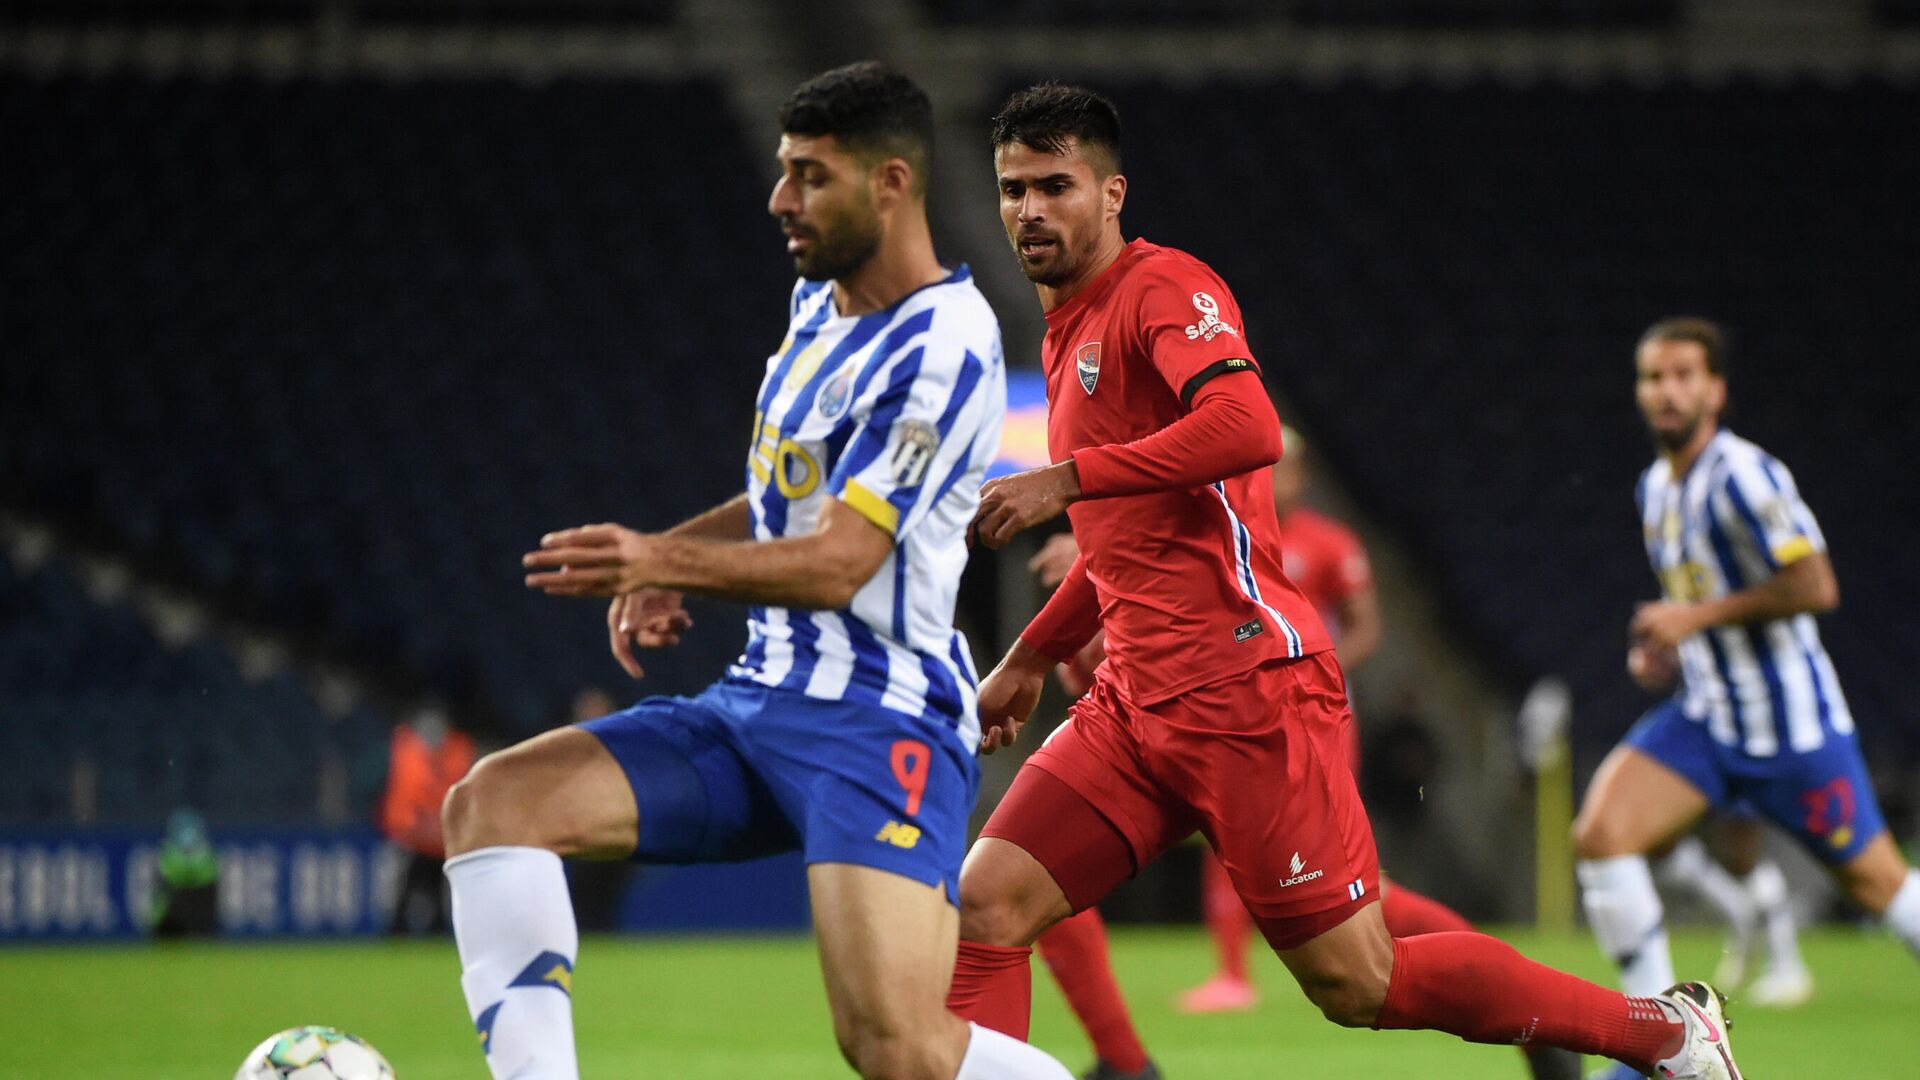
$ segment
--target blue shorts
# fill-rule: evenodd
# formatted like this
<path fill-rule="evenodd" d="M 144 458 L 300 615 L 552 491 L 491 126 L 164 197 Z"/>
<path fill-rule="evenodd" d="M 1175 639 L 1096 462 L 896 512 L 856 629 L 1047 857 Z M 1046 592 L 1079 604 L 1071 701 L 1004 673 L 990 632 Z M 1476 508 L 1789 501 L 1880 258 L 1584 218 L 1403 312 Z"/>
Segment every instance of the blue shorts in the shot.
<path fill-rule="evenodd" d="M 1887 828 L 1855 737 L 1831 736 L 1820 748 L 1802 753 L 1784 752 L 1774 757 L 1755 757 L 1714 740 L 1705 723 L 1688 718 L 1677 700 L 1669 700 L 1651 709 L 1629 732 L 1622 742 L 1655 758 L 1700 790 L 1717 810 L 1749 809 L 1769 818 L 1798 838 L 1816 857 L 1833 866 L 1851 860 Z"/>
<path fill-rule="evenodd" d="M 580 726 L 600 739 L 626 772 L 639 808 L 639 840 L 634 861 L 679 864 L 743 860 L 799 849 L 808 863 L 841 862 L 873 867 L 944 888 L 950 902 L 957 902 L 957 881 L 979 779 L 978 765 L 955 732 L 939 723 L 879 707 L 822 700 L 787 691 L 728 681 L 714 684 L 697 697 L 655 697 Z"/>

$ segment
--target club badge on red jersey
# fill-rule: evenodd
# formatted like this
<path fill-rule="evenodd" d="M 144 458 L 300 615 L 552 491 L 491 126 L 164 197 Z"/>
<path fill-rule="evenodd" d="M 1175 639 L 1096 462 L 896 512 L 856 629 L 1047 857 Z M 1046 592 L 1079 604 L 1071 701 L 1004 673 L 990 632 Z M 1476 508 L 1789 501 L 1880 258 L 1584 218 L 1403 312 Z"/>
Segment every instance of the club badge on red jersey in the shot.
<path fill-rule="evenodd" d="M 1095 341 L 1082 346 L 1076 356 L 1076 366 L 1079 379 L 1087 395 L 1093 394 L 1100 372 L 1101 352 L 1101 342 Z"/>

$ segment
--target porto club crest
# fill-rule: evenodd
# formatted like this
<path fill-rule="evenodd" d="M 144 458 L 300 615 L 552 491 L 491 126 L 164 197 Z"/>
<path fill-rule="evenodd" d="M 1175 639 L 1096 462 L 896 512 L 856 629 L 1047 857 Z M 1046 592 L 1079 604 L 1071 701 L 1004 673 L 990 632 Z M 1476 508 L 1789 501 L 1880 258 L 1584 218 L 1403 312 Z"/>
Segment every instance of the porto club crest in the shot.
<path fill-rule="evenodd" d="M 1093 394 L 1100 372 L 1100 363 L 1101 343 L 1096 341 L 1081 346 L 1076 355 L 1076 367 L 1080 383 L 1088 395 Z"/>

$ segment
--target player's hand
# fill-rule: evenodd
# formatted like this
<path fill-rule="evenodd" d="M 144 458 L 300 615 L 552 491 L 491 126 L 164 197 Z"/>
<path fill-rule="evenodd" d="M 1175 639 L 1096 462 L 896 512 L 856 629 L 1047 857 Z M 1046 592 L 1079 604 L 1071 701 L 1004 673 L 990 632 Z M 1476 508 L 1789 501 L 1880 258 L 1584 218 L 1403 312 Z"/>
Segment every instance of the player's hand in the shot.
<path fill-rule="evenodd" d="M 1062 532 L 1049 537 L 1038 553 L 1029 560 L 1027 567 L 1041 586 L 1048 588 L 1057 587 L 1069 573 L 1080 552 L 1072 532 Z"/>
<path fill-rule="evenodd" d="M 1002 747 L 1011 746 L 1037 705 L 1047 672 L 1055 662 L 1017 640 L 1010 652 L 981 683 L 978 695 L 978 708 L 982 732 L 980 754 L 990 754 Z"/>
<path fill-rule="evenodd" d="M 1638 642 L 1656 649 L 1675 649 L 1682 641 L 1707 627 L 1701 618 L 1699 606 L 1694 604 L 1657 601 L 1644 604 L 1637 610 L 1630 624 L 1630 635 Z"/>
<path fill-rule="evenodd" d="M 613 596 L 636 591 L 651 584 L 657 558 L 657 538 L 614 524 L 596 524 L 550 533 L 542 538 L 540 549 L 523 555 L 524 584 L 556 596 Z"/>
<path fill-rule="evenodd" d="M 1629 674 L 1642 689 L 1657 693 L 1667 690 L 1675 683 L 1679 673 L 1677 652 L 1672 649 L 1658 648 L 1643 642 L 1636 642 L 1630 646 L 1627 656 L 1627 669 Z"/>
<path fill-rule="evenodd" d="M 969 530 L 969 537 L 992 549 L 1000 548 L 1019 532 L 1057 516 L 1080 497 L 1081 491 L 1074 463 L 1067 461 L 997 479 L 983 485 L 980 504 Z"/>
<path fill-rule="evenodd" d="M 611 652 L 624 670 L 635 680 L 644 679 L 645 671 L 633 652 L 635 648 L 663 648 L 679 644 L 683 632 L 692 627 L 693 621 L 682 605 L 683 595 L 677 591 L 651 588 L 644 588 L 635 592 L 615 596 L 609 603 L 608 627 Z"/>

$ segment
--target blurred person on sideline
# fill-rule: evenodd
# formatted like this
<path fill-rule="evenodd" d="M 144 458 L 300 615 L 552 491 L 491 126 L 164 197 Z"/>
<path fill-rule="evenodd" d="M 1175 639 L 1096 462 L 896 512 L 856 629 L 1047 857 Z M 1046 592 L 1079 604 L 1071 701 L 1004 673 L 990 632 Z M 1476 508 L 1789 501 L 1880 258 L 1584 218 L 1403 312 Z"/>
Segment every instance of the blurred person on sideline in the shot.
<path fill-rule="evenodd" d="M 390 934 L 444 933 L 451 927 L 449 909 L 442 873 L 445 851 L 440 810 L 448 790 L 472 768 L 477 756 L 473 739 L 452 726 L 442 705 L 432 703 L 419 709 L 408 722 L 395 726 L 390 741 L 389 772 L 379 811 L 379 826 L 389 841 L 409 855 L 387 927 Z"/>
<path fill-rule="evenodd" d="M 203 817 L 191 809 L 181 809 L 171 813 L 158 855 L 156 870 L 157 881 L 150 918 L 154 936 L 168 938 L 215 935 L 219 930 L 218 882 L 219 866 Z"/>

